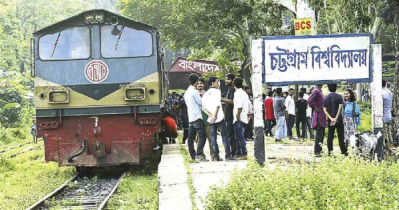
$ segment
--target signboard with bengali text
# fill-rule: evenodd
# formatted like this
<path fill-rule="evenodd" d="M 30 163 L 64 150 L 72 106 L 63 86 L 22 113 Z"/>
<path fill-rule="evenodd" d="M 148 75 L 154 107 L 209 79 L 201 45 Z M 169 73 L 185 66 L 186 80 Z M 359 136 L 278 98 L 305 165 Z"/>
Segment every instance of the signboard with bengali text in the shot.
<path fill-rule="evenodd" d="M 341 34 L 339 35 L 294 36 L 276 37 L 262 37 L 263 43 L 263 52 L 264 82 L 270 85 L 290 85 L 297 84 L 338 83 L 342 81 L 353 82 L 372 82 L 372 74 L 371 70 L 372 62 L 370 55 L 371 45 L 373 41 L 371 34 Z"/>

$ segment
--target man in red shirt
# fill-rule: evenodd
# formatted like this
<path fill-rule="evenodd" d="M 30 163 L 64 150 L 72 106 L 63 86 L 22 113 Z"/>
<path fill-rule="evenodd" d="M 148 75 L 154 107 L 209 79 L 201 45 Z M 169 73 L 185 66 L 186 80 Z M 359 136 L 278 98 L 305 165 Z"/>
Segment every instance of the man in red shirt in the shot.
<path fill-rule="evenodd" d="M 273 104 L 273 100 L 272 95 L 273 97 L 273 92 L 271 91 L 268 92 L 268 97 L 265 101 L 264 104 L 265 110 L 266 128 L 266 135 L 267 137 L 269 133 L 271 138 L 273 136 L 272 132 L 272 128 L 276 125 L 276 121 L 274 115 Z"/>

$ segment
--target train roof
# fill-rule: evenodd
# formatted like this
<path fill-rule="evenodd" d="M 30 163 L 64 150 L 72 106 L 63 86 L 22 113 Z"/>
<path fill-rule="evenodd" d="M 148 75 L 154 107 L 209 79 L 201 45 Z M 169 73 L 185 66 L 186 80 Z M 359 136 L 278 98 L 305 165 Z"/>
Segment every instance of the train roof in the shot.
<path fill-rule="evenodd" d="M 91 10 L 87 10 L 76 15 L 60 21 L 45 27 L 38 30 L 33 33 L 34 34 L 39 34 L 44 32 L 52 28 L 60 26 L 64 23 L 69 21 L 80 16 L 84 17 L 84 14 L 92 12 L 98 12 L 109 13 L 109 14 L 117 16 L 119 18 L 121 18 L 134 23 L 141 26 L 145 28 L 152 29 L 156 30 L 157 28 L 153 26 L 140 22 L 133 20 L 119 14 L 103 9 L 93 9 Z"/>

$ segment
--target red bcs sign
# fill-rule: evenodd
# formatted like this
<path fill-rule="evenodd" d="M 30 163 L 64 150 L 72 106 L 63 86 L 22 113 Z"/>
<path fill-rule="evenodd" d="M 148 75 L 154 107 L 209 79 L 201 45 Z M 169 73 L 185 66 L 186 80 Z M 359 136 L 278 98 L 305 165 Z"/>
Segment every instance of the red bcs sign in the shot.
<path fill-rule="evenodd" d="M 106 63 L 100 60 L 92 60 L 86 65 L 85 70 L 85 75 L 86 79 L 92 83 L 100 83 L 102 82 L 108 77 L 109 71 L 108 67 Z"/>
<path fill-rule="evenodd" d="M 294 21 L 295 31 L 295 35 L 312 35 L 312 33 L 313 31 L 311 18 L 304 18 L 302 19 L 295 19 Z"/>

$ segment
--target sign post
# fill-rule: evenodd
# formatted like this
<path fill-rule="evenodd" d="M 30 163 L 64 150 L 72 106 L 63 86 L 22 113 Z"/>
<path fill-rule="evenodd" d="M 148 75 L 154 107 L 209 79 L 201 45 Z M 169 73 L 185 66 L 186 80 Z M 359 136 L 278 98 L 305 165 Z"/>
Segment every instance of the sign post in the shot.
<path fill-rule="evenodd" d="M 341 34 L 339 35 L 294 36 L 278 37 L 262 37 L 264 44 L 263 52 L 264 62 L 263 61 L 265 76 L 264 81 L 268 84 L 274 86 L 299 84 L 297 85 L 325 83 L 323 84 L 339 83 L 344 81 L 349 82 L 372 82 L 372 74 L 371 45 L 373 41 L 371 34 Z"/>
<path fill-rule="evenodd" d="M 371 100 L 372 104 L 372 129 L 375 134 L 376 134 L 380 131 L 382 131 L 383 125 L 383 111 L 382 88 L 382 66 L 381 45 L 379 44 L 374 44 L 372 45 L 373 71 L 373 81 L 370 85 L 372 92 L 372 96 Z"/>
<path fill-rule="evenodd" d="M 262 59 L 262 40 L 253 40 L 252 43 L 251 53 L 252 57 L 252 73 L 251 77 L 252 87 L 254 99 L 253 104 L 254 102 L 254 132 L 255 136 L 254 141 L 254 154 L 256 161 L 257 159 L 258 164 L 262 165 L 265 161 L 265 154 L 264 135 L 264 131 L 263 126 L 264 128 L 263 117 L 264 119 L 262 108 L 263 101 L 262 92 L 262 74 L 263 70 Z"/>
<path fill-rule="evenodd" d="M 381 49 L 379 45 L 372 45 L 373 41 L 371 34 L 341 34 L 339 35 L 294 36 L 276 37 L 261 37 L 261 39 L 252 41 L 252 80 L 254 99 L 255 148 L 255 157 L 259 164 L 263 165 L 265 158 L 265 150 L 263 128 L 262 99 L 262 82 L 272 86 L 293 85 L 322 84 L 330 84 L 344 82 L 373 82 L 373 73 L 377 80 L 381 80 Z M 373 123 L 373 129 L 381 127 L 381 100 L 379 100 L 381 93 L 381 82 L 374 81 L 373 86 L 377 90 L 375 95 L 373 94 Z M 372 63 L 374 58 L 377 63 Z"/>

